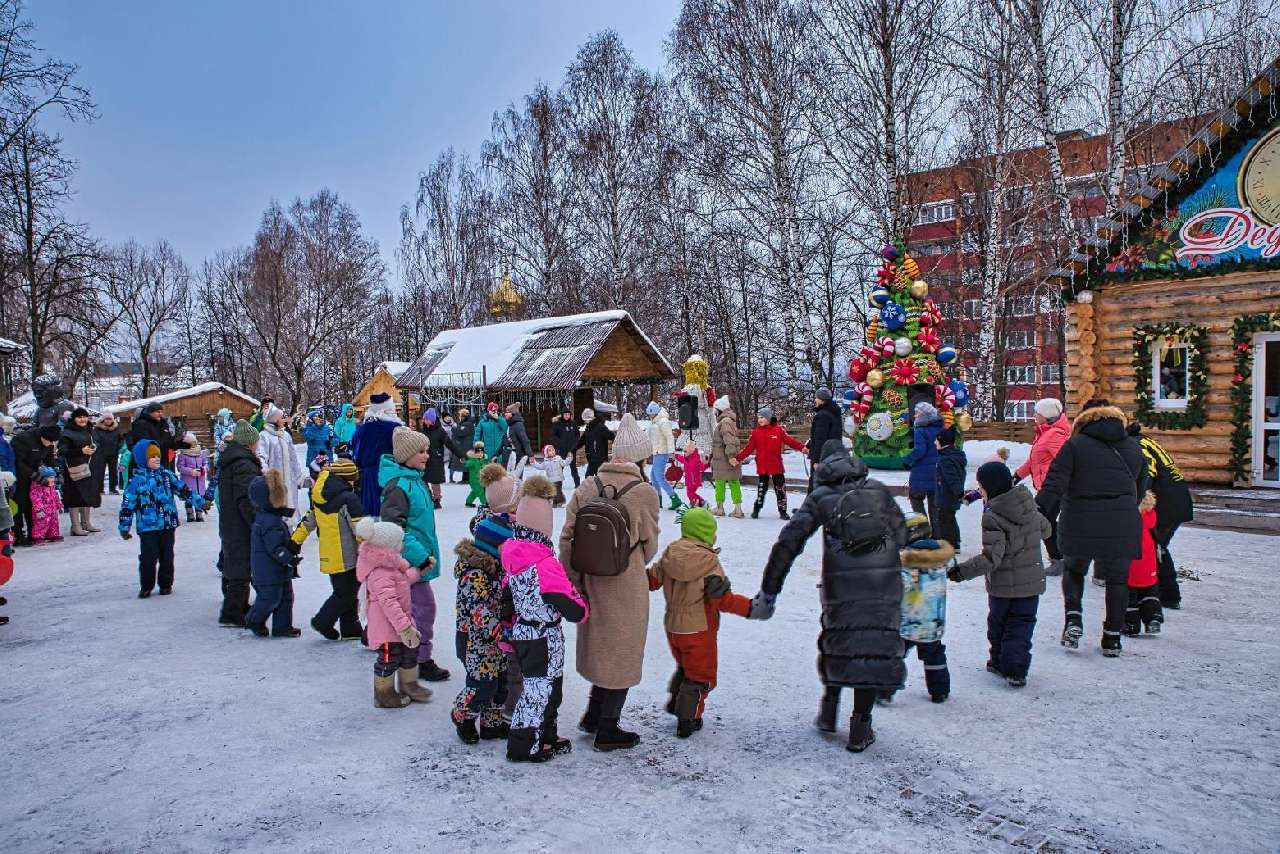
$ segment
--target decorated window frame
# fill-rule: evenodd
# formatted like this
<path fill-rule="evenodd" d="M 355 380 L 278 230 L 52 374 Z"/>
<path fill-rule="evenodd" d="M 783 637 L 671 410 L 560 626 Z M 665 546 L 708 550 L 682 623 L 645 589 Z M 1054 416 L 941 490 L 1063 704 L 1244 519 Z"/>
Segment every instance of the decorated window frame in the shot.
<path fill-rule="evenodd" d="M 1135 326 L 1133 332 L 1134 343 L 1133 362 L 1136 382 L 1137 420 L 1146 426 L 1167 430 L 1192 430 L 1207 424 L 1206 402 L 1208 390 L 1208 332 L 1206 327 L 1189 323 L 1171 322 Z"/>
<path fill-rule="evenodd" d="M 1237 317 L 1232 324 L 1233 355 L 1235 364 L 1231 388 L 1231 411 L 1234 428 L 1231 436 L 1229 469 L 1235 481 L 1246 481 L 1252 461 L 1253 439 L 1253 384 L 1252 380 L 1253 360 L 1253 339 L 1255 333 L 1280 332 L 1280 312 L 1272 312 Z"/>

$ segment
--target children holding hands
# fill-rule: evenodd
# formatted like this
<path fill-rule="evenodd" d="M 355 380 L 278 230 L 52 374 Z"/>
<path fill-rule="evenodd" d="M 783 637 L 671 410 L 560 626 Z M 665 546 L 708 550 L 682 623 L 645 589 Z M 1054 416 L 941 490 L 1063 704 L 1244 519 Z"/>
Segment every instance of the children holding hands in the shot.
<path fill-rule="evenodd" d="M 411 586 L 420 578 L 420 571 L 401 556 L 405 530 L 393 522 L 376 521 L 372 516 L 364 516 L 356 525 L 357 536 L 361 539 L 356 568 L 357 578 L 365 591 L 368 647 L 378 652 L 374 667 L 374 704 L 376 708 L 403 708 L 413 702 L 428 702 L 432 693 L 418 683 L 418 649 L 422 638 L 412 619 Z"/>

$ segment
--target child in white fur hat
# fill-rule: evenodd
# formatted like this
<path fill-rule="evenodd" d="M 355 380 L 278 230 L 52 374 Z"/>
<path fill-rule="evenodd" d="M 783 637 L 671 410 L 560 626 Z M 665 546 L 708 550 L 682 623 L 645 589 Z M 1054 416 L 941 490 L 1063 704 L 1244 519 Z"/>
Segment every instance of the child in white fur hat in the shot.
<path fill-rule="evenodd" d="M 400 555 L 404 537 L 404 529 L 392 522 L 375 521 L 373 517 L 365 516 L 357 523 L 356 534 L 362 541 L 358 553 L 356 573 L 365 595 L 368 646 L 377 652 L 374 668 L 374 705 L 378 708 L 404 708 L 415 698 L 425 702 L 431 693 L 416 681 L 418 648 L 421 642 L 421 636 L 412 619 L 411 585 L 418 581 L 420 571 Z M 400 691 L 396 684 L 397 674 L 400 678 Z"/>

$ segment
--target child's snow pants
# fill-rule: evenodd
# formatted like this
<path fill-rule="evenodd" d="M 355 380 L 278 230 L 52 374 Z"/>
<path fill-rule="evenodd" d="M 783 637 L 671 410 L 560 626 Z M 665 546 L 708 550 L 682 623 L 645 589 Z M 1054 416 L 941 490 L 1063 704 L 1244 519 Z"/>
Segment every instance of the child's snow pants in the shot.
<path fill-rule="evenodd" d="M 680 719 L 700 719 L 704 713 L 706 695 L 716 686 L 718 667 L 717 630 L 709 629 L 699 632 L 684 634 L 667 633 L 668 642 L 677 667 L 669 684 L 669 691 L 671 695 L 671 711 Z"/>
<path fill-rule="evenodd" d="M 456 656 L 465 664 L 466 676 L 464 687 L 455 699 L 452 717 L 456 724 L 479 718 L 481 725 L 487 727 L 496 727 L 502 724 L 503 704 L 497 700 L 506 676 L 506 654 L 495 644 L 470 645 L 468 633 L 456 632 Z"/>
<path fill-rule="evenodd" d="M 1031 661 L 1032 640 L 1037 619 L 1039 596 L 1011 598 L 1000 598 L 989 596 L 988 637 L 990 647 L 989 661 L 1003 676 L 1026 679 Z"/>
<path fill-rule="evenodd" d="M 1128 606 L 1126 612 L 1126 635 L 1137 636 L 1143 627 L 1163 622 L 1163 611 L 1160 595 L 1160 587 L 1158 583 L 1144 588 L 1128 587 Z"/>
<path fill-rule="evenodd" d="M 169 528 L 164 530 L 146 532 L 138 534 L 140 544 L 139 567 L 140 590 L 150 592 L 158 584 L 162 590 L 171 588 L 174 581 L 174 553 L 175 529 Z M 157 563 L 159 567 L 157 580 Z"/>

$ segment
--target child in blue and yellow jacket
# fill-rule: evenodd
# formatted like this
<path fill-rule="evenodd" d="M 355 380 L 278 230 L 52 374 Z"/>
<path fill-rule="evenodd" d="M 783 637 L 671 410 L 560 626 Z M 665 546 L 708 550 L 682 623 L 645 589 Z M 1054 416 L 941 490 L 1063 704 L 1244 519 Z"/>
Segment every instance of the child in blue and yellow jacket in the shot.
<path fill-rule="evenodd" d="M 139 567 L 140 589 L 138 598 L 148 599 L 157 583 L 157 562 L 159 566 L 158 581 L 160 595 L 170 595 L 174 580 L 174 553 L 175 531 L 179 524 L 175 497 L 191 502 L 194 507 L 203 510 L 206 500 L 188 489 L 173 471 L 162 467 L 163 450 L 153 441 L 144 439 L 135 444 L 132 451 L 134 461 L 145 461 L 145 466 L 135 466 L 134 474 L 126 486 L 119 517 L 119 532 L 124 540 L 131 539 L 131 529 L 136 527 L 140 542 Z"/>

